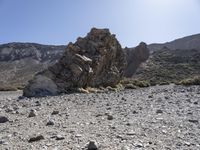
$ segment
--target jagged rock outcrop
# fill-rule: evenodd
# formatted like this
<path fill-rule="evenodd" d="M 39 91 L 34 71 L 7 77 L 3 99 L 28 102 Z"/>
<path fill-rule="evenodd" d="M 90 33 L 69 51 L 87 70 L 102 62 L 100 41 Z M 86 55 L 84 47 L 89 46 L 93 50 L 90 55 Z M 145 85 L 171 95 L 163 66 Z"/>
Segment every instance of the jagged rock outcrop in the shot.
<path fill-rule="evenodd" d="M 147 47 L 146 43 L 142 42 L 136 47 L 134 48 L 125 48 L 124 50 L 126 54 L 127 66 L 125 69 L 124 74 L 125 77 L 132 77 L 137 69 L 141 63 L 146 61 L 148 59 L 149 55 L 149 49 Z"/>
<path fill-rule="evenodd" d="M 62 57 L 59 62 L 54 65 L 46 70 L 42 72 L 37 74 L 29 83 L 25 88 L 22 94 L 27 97 L 33 97 L 52 95 L 56 95 L 60 93 L 67 92 L 75 88 L 91 86 L 91 87 L 106 86 L 113 86 L 117 84 L 121 80 L 126 63 L 125 55 L 121 46 L 115 37 L 115 36 L 110 33 L 108 29 L 99 29 L 93 28 L 88 34 L 85 38 L 78 38 L 75 43 L 69 43 Z"/>

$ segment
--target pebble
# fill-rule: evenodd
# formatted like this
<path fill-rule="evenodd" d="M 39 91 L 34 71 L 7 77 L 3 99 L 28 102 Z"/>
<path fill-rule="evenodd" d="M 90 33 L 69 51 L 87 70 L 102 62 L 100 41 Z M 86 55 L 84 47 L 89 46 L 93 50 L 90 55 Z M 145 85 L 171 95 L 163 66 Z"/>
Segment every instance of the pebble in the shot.
<path fill-rule="evenodd" d="M 50 125 L 54 125 L 54 123 L 55 125 L 54 120 L 50 119 L 47 123 L 46 125 L 49 126 Z"/>
<path fill-rule="evenodd" d="M 59 111 L 58 110 L 54 110 L 51 114 L 51 115 L 55 115 L 59 114 Z"/>
<path fill-rule="evenodd" d="M 138 142 L 139 143 L 135 143 L 134 146 L 138 148 L 142 148 L 143 146 L 143 144 Z"/>
<path fill-rule="evenodd" d="M 66 138 L 62 137 L 64 136 L 58 135 L 56 136 L 56 140 L 64 140 Z"/>
<path fill-rule="evenodd" d="M 36 110 L 32 109 L 31 109 L 29 114 L 28 117 L 34 117 L 38 114 L 36 114 Z"/>
<path fill-rule="evenodd" d="M 0 123 L 5 123 L 9 121 L 7 117 L 3 116 L 0 116 Z"/>
<path fill-rule="evenodd" d="M 90 141 L 88 145 L 87 146 L 87 150 L 98 150 L 97 144 L 93 141 Z"/>
<path fill-rule="evenodd" d="M 108 114 L 107 117 L 108 120 L 113 120 L 115 118 L 113 116 Z"/>
<path fill-rule="evenodd" d="M 81 134 L 77 134 L 76 133 L 75 137 L 79 138 L 83 136 Z"/>
<path fill-rule="evenodd" d="M 28 141 L 29 143 L 39 141 L 44 139 L 44 136 L 42 135 L 37 135 L 39 136 L 31 137 Z"/>
<path fill-rule="evenodd" d="M 123 150 L 131 150 L 128 146 L 124 146 L 120 149 Z"/>
<path fill-rule="evenodd" d="M 198 120 L 192 119 L 187 120 L 192 123 L 198 124 L 200 122 Z"/>
<path fill-rule="evenodd" d="M 36 103 L 36 106 L 41 106 L 41 103 L 38 101 L 34 102 Z"/>
<path fill-rule="evenodd" d="M 163 113 L 163 111 L 159 109 L 155 111 L 157 112 L 155 113 L 159 114 Z"/>

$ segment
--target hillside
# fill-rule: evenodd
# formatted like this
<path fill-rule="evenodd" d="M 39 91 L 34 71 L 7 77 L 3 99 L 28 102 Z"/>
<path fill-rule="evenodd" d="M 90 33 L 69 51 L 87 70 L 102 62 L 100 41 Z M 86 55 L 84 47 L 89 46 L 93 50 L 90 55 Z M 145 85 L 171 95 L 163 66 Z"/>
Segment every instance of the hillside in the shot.
<path fill-rule="evenodd" d="M 27 82 L 29 80 L 34 76 L 34 74 L 46 68 L 50 65 L 55 63 L 56 62 L 58 58 L 60 58 L 63 53 L 65 46 L 58 46 L 44 45 L 32 43 L 8 43 L 10 44 L 6 44 L 0 45 L 0 73 L 1 71 L 0 78 L 0 90 L 3 90 L 10 89 L 10 90 L 23 87 Z"/>
<path fill-rule="evenodd" d="M 171 50 L 165 47 L 163 49 L 153 52 L 148 60 L 138 69 L 133 78 L 138 80 L 143 81 L 150 83 L 150 85 L 163 84 L 175 83 L 179 83 L 184 80 L 193 79 L 200 76 L 200 48 L 199 50 L 191 49 L 186 50 L 188 49 L 183 50 L 179 49 L 175 50 Z"/>
<path fill-rule="evenodd" d="M 152 51 L 156 51 L 162 49 L 163 47 L 167 47 L 172 50 L 181 49 L 185 49 L 183 50 L 188 49 L 188 50 L 191 49 L 200 49 L 200 34 L 195 34 L 197 35 L 193 35 L 178 39 L 177 39 L 173 41 L 161 44 L 152 44 L 148 45 L 148 48 Z"/>

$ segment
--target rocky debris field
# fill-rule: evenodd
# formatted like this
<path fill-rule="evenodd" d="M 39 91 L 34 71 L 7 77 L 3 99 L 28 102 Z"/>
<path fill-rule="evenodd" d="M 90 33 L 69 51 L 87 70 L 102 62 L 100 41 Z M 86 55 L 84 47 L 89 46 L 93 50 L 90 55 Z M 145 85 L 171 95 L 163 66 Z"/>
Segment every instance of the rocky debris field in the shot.
<path fill-rule="evenodd" d="M 80 93 L 50 97 L 35 98 L 30 99 L 21 97 L 22 91 L 10 92 L 0 92 L 0 149 L 3 150 L 88 150 L 175 150 L 200 150 L 200 86 L 195 86 L 187 87 L 172 85 L 166 85 L 164 86 L 155 86 L 147 88 L 132 90 L 127 90 L 116 92 L 81 94 Z"/>

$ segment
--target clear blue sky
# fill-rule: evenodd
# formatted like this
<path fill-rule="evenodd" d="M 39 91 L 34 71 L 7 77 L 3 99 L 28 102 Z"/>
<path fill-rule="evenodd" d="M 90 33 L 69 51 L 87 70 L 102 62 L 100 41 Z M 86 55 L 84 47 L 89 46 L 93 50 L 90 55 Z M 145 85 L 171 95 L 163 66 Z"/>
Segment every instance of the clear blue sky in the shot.
<path fill-rule="evenodd" d="M 0 43 L 17 42 L 34 42 L 44 44 L 54 44 L 58 45 L 62 44 L 66 44 L 71 41 L 74 42 L 77 37 L 86 35 L 92 27 L 105 28 L 109 28 L 111 32 L 115 34 L 123 47 L 126 46 L 131 47 L 136 46 L 139 42 L 143 41 L 148 43 L 169 41 L 180 37 L 200 33 L 200 0 L 0 0 Z"/>

